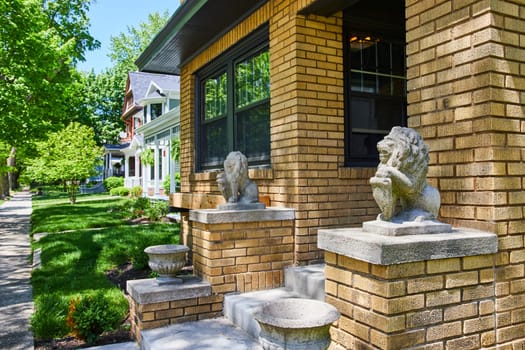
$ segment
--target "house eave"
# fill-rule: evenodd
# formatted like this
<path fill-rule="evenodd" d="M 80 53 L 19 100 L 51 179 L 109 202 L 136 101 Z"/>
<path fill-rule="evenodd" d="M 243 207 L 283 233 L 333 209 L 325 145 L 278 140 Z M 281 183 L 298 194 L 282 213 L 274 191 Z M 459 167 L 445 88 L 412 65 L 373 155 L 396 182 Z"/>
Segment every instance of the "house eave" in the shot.
<path fill-rule="evenodd" d="M 248 15 L 269 0 L 185 0 L 172 16 L 166 25 L 157 35 L 135 62 L 141 71 L 155 73 L 180 74 L 180 65 L 187 60 L 203 50 L 220 34 L 225 32 Z"/>

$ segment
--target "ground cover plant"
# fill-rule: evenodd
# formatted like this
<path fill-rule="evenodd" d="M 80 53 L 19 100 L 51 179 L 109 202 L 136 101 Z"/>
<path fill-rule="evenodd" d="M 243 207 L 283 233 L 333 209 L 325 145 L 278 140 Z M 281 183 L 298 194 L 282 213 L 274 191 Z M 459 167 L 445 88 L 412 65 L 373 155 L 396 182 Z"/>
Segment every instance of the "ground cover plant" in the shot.
<path fill-rule="evenodd" d="M 113 215 L 123 210 L 114 210 L 116 204 L 127 205 L 114 198 L 110 200 L 103 197 L 91 195 L 99 200 L 80 199 L 75 205 L 61 202 L 60 196 L 35 200 L 33 212 L 38 219 L 37 229 L 32 229 L 35 234 L 39 228 L 51 228 L 61 232 L 48 234 L 33 243 L 33 248 L 41 250 L 41 268 L 34 270 L 32 276 L 33 293 L 35 304 L 35 311 L 31 323 L 35 338 L 40 340 L 60 338 L 73 334 L 90 342 L 95 342 L 100 333 L 120 328 L 128 313 L 128 303 L 122 291 L 107 278 L 108 271 L 115 271 L 117 266 L 133 264 L 133 269 L 144 269 L 147 265 L 147 256 L 143 251 L 147 246 L 159 244 L 176 244 L 179 240 L 179 226 L 175 224 L 157 223 L 145 225 L 129 225 L 123 216 L 118 225 L 115 218 L 110 221 L 113 226 L 105 227 L 103 221 L 98 222 L 90 221 L 89 217 L 104 217 L 109 210 Z M 75 226 L 68 223 L 68 216 L 70 221 L 77 221 L 97 226 L 97 229 L 85 229 L 62 232 Z M 53 225 L 49 221 L 56 220 L 61 223 Z M 67 215 L 74 209 L 74 215 Z M 108 205 L 92 205 L 95 203 Z"/>

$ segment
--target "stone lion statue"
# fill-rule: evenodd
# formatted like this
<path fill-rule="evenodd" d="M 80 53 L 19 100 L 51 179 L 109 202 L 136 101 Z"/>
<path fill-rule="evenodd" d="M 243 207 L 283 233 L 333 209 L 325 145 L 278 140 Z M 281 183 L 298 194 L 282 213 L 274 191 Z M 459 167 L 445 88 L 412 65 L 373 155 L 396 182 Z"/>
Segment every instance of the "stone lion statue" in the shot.
<path fill-rule="evenodd" d="M 391 221 L 414 221 L 433 220 L 437 218 L 440 205 L 440 196 L 438 190 L 427 183 L 426 177 L 428 169 L 429 151 L 421 136 L 414 129 L 402 127 L 394 127 L 388 135 L 381 141 L 377 145 L 380 161 L 375 176 L 370 179 L 374 197 L 381 211 L 378 220 Z"/>
<path fill-rule="evenodd" d="M 248 162 L 246 157 L 239 151 L 235 151 L 230 153 L 229 153 L 224 162 L 224 172 L 217 176 L 217 181 L 219 189 L 228 203 L 241 203 L 245 204 L 250 203 L 258 203 L 258 189 L 256 184 L 249 179 L 248 174 Z"/>

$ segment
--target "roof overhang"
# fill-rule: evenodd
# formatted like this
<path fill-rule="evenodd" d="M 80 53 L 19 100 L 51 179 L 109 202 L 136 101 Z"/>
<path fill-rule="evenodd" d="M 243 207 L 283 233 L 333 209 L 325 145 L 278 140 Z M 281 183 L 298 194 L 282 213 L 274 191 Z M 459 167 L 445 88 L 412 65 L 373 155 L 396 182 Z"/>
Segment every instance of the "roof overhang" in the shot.
<path fill-rule="evenodd" d="M 266 0 L 185 0 L 171 17 L 166 25 L 157 35 L 137 60 L 136 63 L 140 71 L 158 73 L 180 74 L 180 66 L 202 51 L 218 38 L 251 13 L 268 1 Z"/>
<path fill-rule="evenodd" d="M 361 0 L 349 0 L 345 1 L 337 0 L 316 0 L 311 3 L 299 11 L 299 14 L 305 15 L 312 14 L 319 15 L 327 17 L 332 15 L 335 13 L 355 4 Z"/>

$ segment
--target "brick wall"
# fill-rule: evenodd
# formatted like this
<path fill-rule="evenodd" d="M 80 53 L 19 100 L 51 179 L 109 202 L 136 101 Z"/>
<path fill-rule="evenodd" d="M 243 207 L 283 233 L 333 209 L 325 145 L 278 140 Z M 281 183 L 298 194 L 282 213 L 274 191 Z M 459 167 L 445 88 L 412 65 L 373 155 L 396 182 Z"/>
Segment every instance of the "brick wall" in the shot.
<path fill-rule="evenodd" d="M 194 321 L 222 316 L 222 311 L 223 295 L 211 295 L 180 300 L 160 302 L 145 304 L 140 304 L 135 301 L 131 297 L 129 298 L 131 323 L 132 327 L 131 332 L 133 337 L 139 342 L 141 342 L 141 330 L 153 329 L 178 323 Z"/>
<path fill-rule="evenodd" d="M 271 73 L 271 169 L 250 169 L 250 177 L 258 183 L 260 194 L 269 196 L 272 206 L 296 208 L 294 262 L 302 264 L 323 260 L 323 254 L 317 247 L 317 227 L 358 225 L 377 216 L 377 208 L 371 194 L 368 178 L 374 173 L 375 169 L 353 169 L 344 167 L 344 123 L 342 13 L 338 13 L 331 17 L 297 15 L 299 10 L 313 1 L 309 0 L 296 1 L 287 0 L 283 1 L 269 1 L 240 24 L 218 40 L 181 69 L 181 161 L 182 193 L 219 193 L 215 182 L 216 172 L 194 173 L 194 73 L 262 24 L 269 21 Z"/>
<path fill-rule="evenodd" d="M 337 307 L 342 314 L 340 319 L 332 329 L 332 350 L 349 349 L 375 350 L 420 349 L 440 349 L 459 350 L 491 348 L 496 344 L 495 315 L 495 286 L 494 273 L 495 255 L 487 255 L 459 258 L 441 259 L 385 266 L 371 264 L 326 251 L 326 300 Z M 517 329 L 511 334 L 520 336 Z M 511 308 L 510 299 L 506 305 Z"/>
<path fill-rule="evenodd" d="M 210 282 L 213 294 L 223 294 L 231 292 L 245 292 L 275 288 L 284 286 L 284 267 L 288 266 L 293 264 L 293 235 L 292 220 L 278 220 L 274 221 L 250 222 L 208 224 L 194 221 L 190 221 L 192 233 L 194 274 Z"/>
<path fill-rule="evenodd" d="M 525 286 L 524 212 L 525 136 L 524 108 L 525 90 L 525 3 L 512 1 L 406 1 L 409 93 L 409 125 L 420 130 L 431 150 L 431 164 L 429 174 L 441 191 L 442 199 L 441 217 L 452 225 L 478 228 L 497 233 L 499 237 L 499 252 L 497 256 L 496 283 L 497 342 L 502 349 L 513 349 L 522 345 L 525 334 L 525 292 Z"/>

